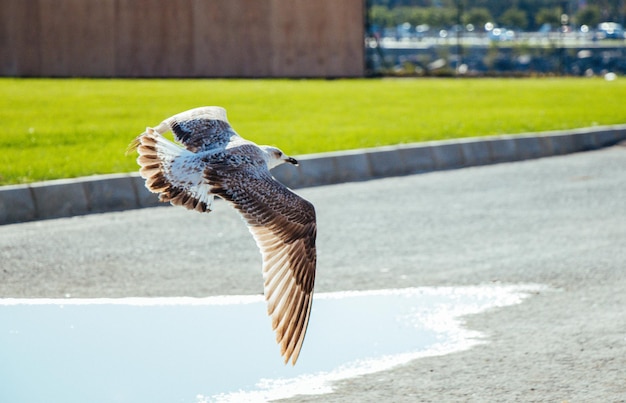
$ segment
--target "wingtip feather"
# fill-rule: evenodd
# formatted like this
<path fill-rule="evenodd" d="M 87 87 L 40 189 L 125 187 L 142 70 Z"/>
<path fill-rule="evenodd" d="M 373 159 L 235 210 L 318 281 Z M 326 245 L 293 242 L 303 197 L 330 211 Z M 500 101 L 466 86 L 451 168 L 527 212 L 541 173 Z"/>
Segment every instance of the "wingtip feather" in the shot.
<path fill-rule="evenodd" d="M 138 148 L 140 144 L 140 137 L 136 137 L 127 147 L 125 153 L 126 156 L 130 155 L 136 151 L 137 151 Z"/>

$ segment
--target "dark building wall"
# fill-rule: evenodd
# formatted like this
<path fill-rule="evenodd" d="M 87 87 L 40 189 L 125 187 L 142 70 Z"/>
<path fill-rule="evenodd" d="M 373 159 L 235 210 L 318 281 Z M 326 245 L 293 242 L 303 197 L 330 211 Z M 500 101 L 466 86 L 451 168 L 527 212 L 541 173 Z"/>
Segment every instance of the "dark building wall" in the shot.
<path fill-rule="evenodd" d="M 364 75 L 363 23 L 365 10 L 364 0 L 55 0 L 1 0 L 0 5 L 0 76 L 97 77 L 356 77 Z"/>

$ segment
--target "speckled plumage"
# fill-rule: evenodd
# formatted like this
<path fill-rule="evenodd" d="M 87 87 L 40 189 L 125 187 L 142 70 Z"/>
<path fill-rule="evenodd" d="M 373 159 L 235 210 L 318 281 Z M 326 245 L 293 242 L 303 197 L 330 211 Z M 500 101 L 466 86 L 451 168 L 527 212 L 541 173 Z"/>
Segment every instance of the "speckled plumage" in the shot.
<path fill-rule="evenodd" d="M 316 221 L 314 206 L 274 179 L 269 169 L 284 162 L 297 163 L 294 159 L 286 156 L 277 148 L 257 145 L 239 136 L 228 123 L 225 110 L 219 107 L 202 107 L 183 112 L 165 120 L 155 128 L 149 128 L 132 142 L 129 149 L 136 149 L 140 155 L 137 160 L 148 190 L 159 194 L 160 200 L 201 212 L 210 212 L 214 196 L 219 196 L 231 204 L 242 215 L 262 254 L 263 262 L 264 289 L 273 328 L 285 362 L 296 362 L 305 336 L 311 309 L 316 263 Z M 161 135 L 171 130 L 184 148 L 166 139 Z"/>

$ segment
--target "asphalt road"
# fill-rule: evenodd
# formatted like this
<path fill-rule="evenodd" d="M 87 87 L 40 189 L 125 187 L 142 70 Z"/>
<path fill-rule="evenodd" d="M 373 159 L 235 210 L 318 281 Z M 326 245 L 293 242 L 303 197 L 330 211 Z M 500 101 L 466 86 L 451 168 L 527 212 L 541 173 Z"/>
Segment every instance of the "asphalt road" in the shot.
<path fill-rule="evenodd" d="M 292 401 L 546 401 L 553 402 L 626 401 L 626 148 L 618 146 L 607 149 L 544 159 L 313 188 L 297 191 L 315 204 L 318 214 L 318 267 L 316 291 L 354 290 L 445 285 L 520 284 L 543 284 L 551 287 L 517 305 L 466 318 L 468 327 L 484 332 L 491 342 L 463 352 L 418 360 L 392 370 L 337 383 L 332 395 L 296 397 Z M 208 215 L 167 207 L 0 226 L 0 297 L 54 297 L 195 296 L 262 293 L 259 253 L 239 216 L 224 203 L 217 203 L 215 211 Z"/>

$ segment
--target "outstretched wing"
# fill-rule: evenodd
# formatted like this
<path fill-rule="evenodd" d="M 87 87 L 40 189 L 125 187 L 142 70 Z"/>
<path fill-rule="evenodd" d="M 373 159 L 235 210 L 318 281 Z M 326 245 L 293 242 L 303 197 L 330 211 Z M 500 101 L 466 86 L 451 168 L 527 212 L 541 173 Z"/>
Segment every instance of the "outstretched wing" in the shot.
<path fill-rule="evenodd" d="M 154 129 L 161 135 L 171 130 L 176 140 L 181 143 L 189 150 L 193 152 L 198 152 L 213 149 L 222 149 L 235 138 L 239 138 L 238 134 L 234 131 L 228 122 L 225 109 L 217 106 L 209 106 L 192 109 L 175 115 L 165 120 L 158 126 Z"/>
<path fill-rule="evenodd" d="M 273 178 L 266 167 L 245 168 L 240 165 L 238 167 L 210 166 L 205 170 L 205 175 L 214 193 L 231 203 L 243 216 L 262 254 L 265 298 L 268 304 L 268 312 L 272 320 L 272 326 L 276 333 L 276 338 L 286 362 L 291 360 L 294 365 L 300 352 L 305 335 L 311 310 L 316 264 L 316 224 L 315 211 L 312 204 L 294 193 Z"/>

